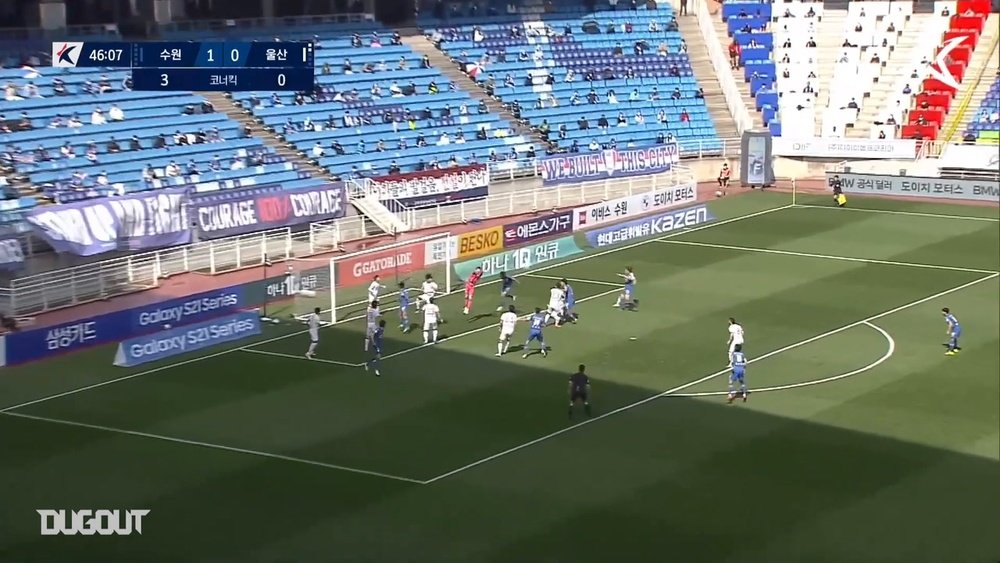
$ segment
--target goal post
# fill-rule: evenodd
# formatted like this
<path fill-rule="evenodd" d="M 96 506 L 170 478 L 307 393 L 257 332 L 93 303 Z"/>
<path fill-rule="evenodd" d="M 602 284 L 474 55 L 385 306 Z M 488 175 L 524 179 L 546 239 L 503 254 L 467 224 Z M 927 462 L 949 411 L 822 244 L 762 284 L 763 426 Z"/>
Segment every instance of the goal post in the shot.
<path fill-rule="evenodd" d="M 399 283 L 410 289 L 419 288 L 427 274 L 431 274 L 439 286 L 439 291 L 444 294 L 452 292 L 452 264 L 456 255 L 455 242 L 450 232 L 446 232 L 403 241 L 375 245 L 368 249 L 334 257 L 329 261 L 329 322 L 336 323 L 362 318 L 367 307 L 367 289 L 377 274 L 380 278 L 380 283 L 386 288 L 379 291 L 382 312 L 398 309 Z M 411 292 L 411 297 L 416 298 L 416 292 Z"/>

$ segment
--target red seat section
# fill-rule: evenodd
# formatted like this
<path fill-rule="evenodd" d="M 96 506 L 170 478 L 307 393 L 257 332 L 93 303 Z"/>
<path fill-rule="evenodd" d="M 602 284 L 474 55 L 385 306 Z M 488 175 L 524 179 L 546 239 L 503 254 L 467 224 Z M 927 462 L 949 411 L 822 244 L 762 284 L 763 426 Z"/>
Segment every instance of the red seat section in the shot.
<path fill-rule="evenodd" d="M 956 14 L 950 16 L 948 29 L 940 39 L 933 68 L 946 78 L 950 75 L 960 87 L 966 75 L 972 56 L 983 30 L 991 8 L 991 0 L 958 0 L 956 7 Z M 915 105 L 908 114 L 907 122 L 901 129 L 902 138 L 918 138 L 933 140 L 937 138 L 941 127 L 944 123 L 958 93 L 953 84 L 931 75 L 922 81 L 920 94 L 915 97 Z M 937 64 L 944 54 L 943 64 Z"/>

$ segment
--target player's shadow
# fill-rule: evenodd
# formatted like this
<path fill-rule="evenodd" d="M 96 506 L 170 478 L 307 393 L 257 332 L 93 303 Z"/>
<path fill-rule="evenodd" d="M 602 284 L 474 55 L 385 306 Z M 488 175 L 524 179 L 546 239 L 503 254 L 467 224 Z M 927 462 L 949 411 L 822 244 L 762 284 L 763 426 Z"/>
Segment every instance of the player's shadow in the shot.
<path fill-rule="evenodd" d="M 476 314 L 469 317 L 468 322 L 471 323 L 477 322 L 484 319 L 491 318 L 495 315 L 492 313 L 479 313 L 481 314 Z"/>

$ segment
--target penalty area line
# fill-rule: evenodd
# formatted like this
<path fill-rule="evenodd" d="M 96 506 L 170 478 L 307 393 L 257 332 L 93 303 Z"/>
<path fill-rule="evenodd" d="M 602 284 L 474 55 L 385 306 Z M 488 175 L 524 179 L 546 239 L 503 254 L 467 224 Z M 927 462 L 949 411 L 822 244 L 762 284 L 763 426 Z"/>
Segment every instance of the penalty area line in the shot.
<path fill-rule="evenodd" d="M 578 429 L 615 415 L 625 412 L 648 403 L 676 394 L 730 372 L 728 367 L 726 368 L 610 411 L 565 428 L 550 433 L 475 461 L 427 480 L 427 485 L 450 477 Z M 1000 274 L 991 274 L 911 302 L 842 326 L 772 351 L 747 361 L 751 364 L 850 329 L 860 325 L 869 324 L 876 320 L 982 283 L 997 278 Z"/>
<path fill-rule="evenodd" d="M 514 276 L 557 281 L 565 280 L 572 283 L 619 287 L 623 287 L 623 283 L 618 283 L 607 281 L 589 279 L 573 278 L 568 278 L 564 277 L 534 274 L 524 274 L 523 276 Z"/>
<path fill-rule="evenodd" d="M 361 367 L 365 364 L 357 363 L 352 363 L 326 359 L 320 358 L 308 358 L 303 355 L 297 355 L 258 349 L 249 347 L 239 349 L 243 352 L 295 360 L 324 363 L 349 367 Z"/>
<path fill-rule="evenodd" d="M 789 384 L 757 388 L 748 388 L 751 395 L 759 393 L 782 391 L 830 383 L 849 378 L 874 369 L 892 357 L 895 353 L 896 343 L 892 336 L 882 328 L 870 322 L 862 323 L 880 333 L 887 342 L 887 350 L 881 357 L 865 366 L 848 372 L 819 379 Z M 687 398 L 721 396 L 727 396 L 729 391 L 721 391 L 702 392 L 688 393 L 678 393 L 667 395 L 666 398 Z"/>

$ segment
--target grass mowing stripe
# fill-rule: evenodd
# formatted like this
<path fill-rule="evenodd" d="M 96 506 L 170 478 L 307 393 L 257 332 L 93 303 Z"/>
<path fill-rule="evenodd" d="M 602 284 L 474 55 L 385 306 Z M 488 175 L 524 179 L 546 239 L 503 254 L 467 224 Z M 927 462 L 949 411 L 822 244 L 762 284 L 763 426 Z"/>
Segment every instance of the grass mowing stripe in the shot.
<path fill-rule="evenodd" d="M 307 329 L 301 331 L 293 332 L 250 344 L 246 346 L 230 348 L 209 354 L 163 365 L 147 370 L 97 383 L 84 386 L 0 409 L 0 413 L 5 413 L 25 407 L 132 379 L 160 372 L 169 369 L 217 357 L 238 351 L 297 336 L 307 333 Z M 527 271 L 523 275 L 543 271 L 642 246 L 659 239 L 648 239 L 628 245 L 617 247 L 571 259 L 550 264 Z M 792 208 L 792 203 L 720 221 L 709 223 L 660 237 L 667 238 L 728 224 Z M 344 322 L 363 319 L 364 314 L 340 321 Z M 500 282 L 498 279 L 483 284 L 487 285 Z M 383 310 L 386 312 L 398 309 L 395 307 Z"/>
<path fill-rule="evenodd" d="M 867 365 L 849 372 L 814 380 L 790 384 L 749 389 L 750 394 L 788 390 L 834 382 L 861 374 L 875 368 L 889 359 L 894 355 L 896 347 L 895 341 L 889 333 L 880 327 L 870 322 L 864 322 L 863 324 L 870 327 L 881 334 L 887 343 L 887 350 L 880 358 Z M 710 392 L 682 393 L 669 394 L 666 398 L 684 398 L 718 396 L 727 396 L 729 391 L 712 391 Z"/>
<path fill-rule="evenodd" d="M 86 423 L 60 419 L 39 416 L 23 413 L 4 411 L 2 415 L 25 419 L 118 434 L 188 445 L 265 458 L 301 464 L 381 478 L 417 484 L 426 484 L 426 482 L 416 479 L 374 471 L 346 466 L 332 464 L 296 457 L 236 447 L 143 432 Z"/>
<path fill-rule="evenodd" d="M 431 484 L 532 446 L 598 421 L 679 392 L 730 372 L 729 367 L 621 407 L 560 430 L 548 434 L 481 459 L 427 480 L 425 484 Z M 884 317 L 996 278 L 1000 275 L 995 273 L 963 284 L 877 314 L 769 352 L 752 359 L 747 363 L 753 363 L 788 351 L 861 325 L 867 324 Z"/>
<path fill-rule="evenodd" d="M 996 218 L 975 216 L 957 215 L 891 210 L 870 209 L 845 207 L 841 208 L 821 205 L 805 204 L 794 204 L 793 207 L 798 208 L 823 209 L 841 211 L 883 214 L 907 216 L 946 219 L 991 222 L 1000 222 L 1000 219 Z"/>
<path fill-rule="evenodd" d="M 428 347 L 443 344 L 459 338 L 481 332 L 487 330 L 496 330 L 499 326 L 493 323 L 489 325 L 470 330 L 451 336 L 449 336 L 436 343 L 430 343 L 414 346 L 388 355 L 382 356 L 381 360 L 386 360 L 413 352 Z M 577 300 L 576 304 L 608 296 L 621 290 L 617 288 L 593 295 L 587 296 Z M 530 318 L 531 314 L 519 316 L 521 320 Z"/>
<path fill-rule="evenodd" d="M 518 277 L 525 277 L 550 280 L 556 280 L 556 281 L 565 279 L 569 282 L 576 283 L 598 285 L 606 286 L 623 287 L 623 283 L 619 282 L 619 283 L 589 279 L 569 278 L 565 278 L 557 276 L 553 276 L 532 274 L 525 274 Z"/>
<path fill-rule="evenodd" d="M 263 350 L 252 348 L 240 348 L 240 350 L 244 352 L 283 358 L 300 360 L 338 365 L 348 367 L 361 367 L 365 364 L 356 363 L 352 363 L 320 358 L 307 358 L 303 355 L 295 355 L 286 353 Z"/>
<path fill-rule="evenodd" d="M 876 259 L 841 256 L 763 248 L 739 246 L 691 241 L 673 240 L 656 240 L 662 244 L 681 245 L 747 252 L 831 260 L 838 261 L 906 267 L 953 271 L 969 273 L 992 274 L 998 273 L 994 270 L 989 270 L 942 265 L 928 264 Z"/>

